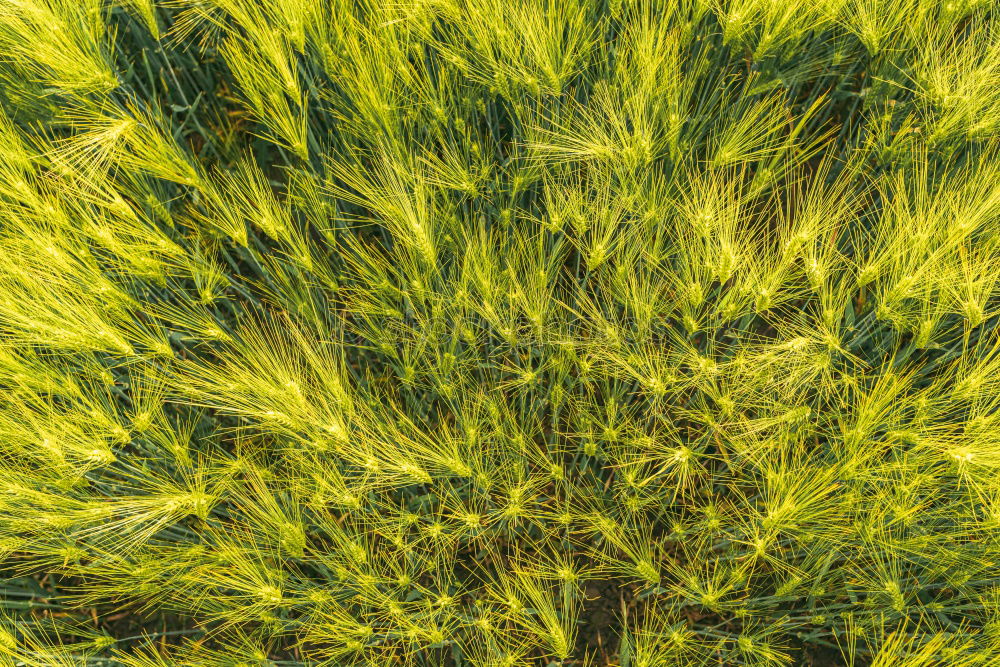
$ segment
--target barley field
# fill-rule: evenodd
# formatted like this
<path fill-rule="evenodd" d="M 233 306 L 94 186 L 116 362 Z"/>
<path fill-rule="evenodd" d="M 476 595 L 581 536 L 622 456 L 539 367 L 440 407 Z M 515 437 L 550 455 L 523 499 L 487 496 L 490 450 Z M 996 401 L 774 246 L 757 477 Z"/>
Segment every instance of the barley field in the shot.
<path fill-rule="evenodd" d="M 0 0 L 0 667 L 811 667 L 988 667 L 1000 663 L 1000 3 L 989 0 Z"/>

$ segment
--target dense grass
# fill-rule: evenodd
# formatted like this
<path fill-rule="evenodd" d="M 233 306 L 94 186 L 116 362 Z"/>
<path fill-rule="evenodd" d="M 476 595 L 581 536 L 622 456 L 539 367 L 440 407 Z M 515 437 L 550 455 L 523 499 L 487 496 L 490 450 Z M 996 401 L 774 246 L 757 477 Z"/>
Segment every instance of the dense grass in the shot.
<path fill-rule="evenodd" d="M 982 666 L 1000 664 L 1000 331 L 1000 23 L 992 0 L 119 0 L 0 0 L 0 665 L 251 666 L 775 665 Z"/>

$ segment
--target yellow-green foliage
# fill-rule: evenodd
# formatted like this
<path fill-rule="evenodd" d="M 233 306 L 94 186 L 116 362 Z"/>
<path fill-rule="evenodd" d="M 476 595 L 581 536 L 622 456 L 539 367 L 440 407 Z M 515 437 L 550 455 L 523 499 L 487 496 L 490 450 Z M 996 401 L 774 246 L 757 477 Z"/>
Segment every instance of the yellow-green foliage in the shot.
<path fill-rule="evenodd" d="M 990 0 L 0 0 L 0 665 L 165 667 L 403 665 L 435 667 L 768 665 L 983 666 L 1000 664 L 1000 9 Z"/>

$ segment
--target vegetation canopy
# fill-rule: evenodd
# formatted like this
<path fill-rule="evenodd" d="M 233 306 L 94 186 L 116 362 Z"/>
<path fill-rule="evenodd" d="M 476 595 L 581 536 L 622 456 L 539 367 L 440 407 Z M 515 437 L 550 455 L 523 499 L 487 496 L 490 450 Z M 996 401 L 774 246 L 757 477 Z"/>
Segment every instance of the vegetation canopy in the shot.
<path fill-rule="evenodd" d="M 976 666 L 1000 665 L 1000 18 L 992 0 L 0 0 L 0 667 L 369 667 Z"/>

